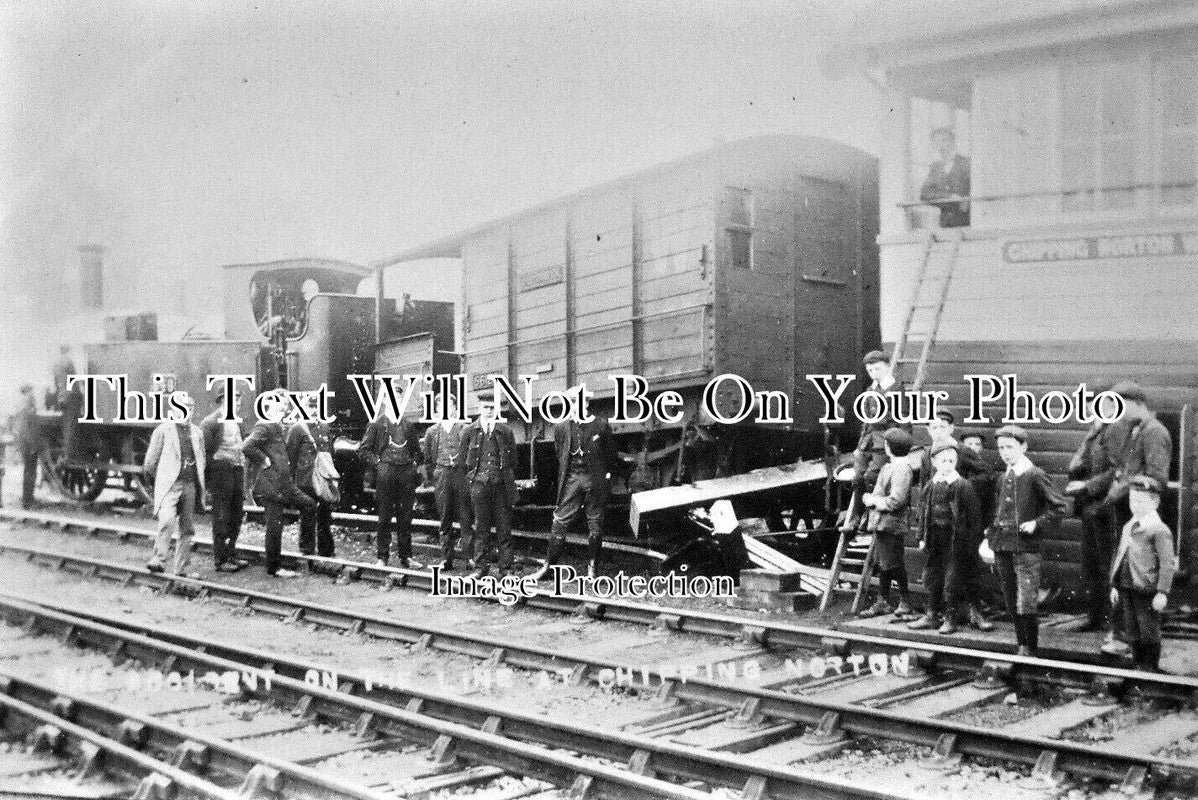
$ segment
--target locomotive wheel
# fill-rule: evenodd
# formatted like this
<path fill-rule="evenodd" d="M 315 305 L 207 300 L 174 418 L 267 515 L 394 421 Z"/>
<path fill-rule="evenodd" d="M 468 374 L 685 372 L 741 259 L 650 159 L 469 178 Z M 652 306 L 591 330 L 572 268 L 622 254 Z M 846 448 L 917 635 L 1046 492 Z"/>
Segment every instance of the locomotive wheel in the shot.
<path fill-rule="evenodd" d="M 55 490 L 69 501 L 79 503 L 88 503 L 96 499 L 106 486 L 109 470 L 101 468 L 87 468 L 68 466 L 61 444 L 57 444 L 43 452 L 43 466 Z M 89 452 L 83 453 L 83 460 L 94 462 L 107 460 L 103 453 Z"/>

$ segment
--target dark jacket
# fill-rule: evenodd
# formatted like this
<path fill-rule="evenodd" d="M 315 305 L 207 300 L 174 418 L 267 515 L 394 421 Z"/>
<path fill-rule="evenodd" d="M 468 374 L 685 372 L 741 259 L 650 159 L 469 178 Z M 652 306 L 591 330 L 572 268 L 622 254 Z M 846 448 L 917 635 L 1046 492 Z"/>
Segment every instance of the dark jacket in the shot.
<path fill-rule="evenodd" d="M 860 434 L 856 450 L 860 450 L 880 453 L 884 453 L 884 435 L 887 430 L 897 427 L 910 432 L 910 425 L 905 423 L 901 424 L 895 420 L 892 413 L 876 423 L 862 423 Z M 890 392 L 903 393 L 906 388 L 901 380 L 896 379 L 889 389 L 884 390 L 880 388 L 876 382 L 871 382 L 869 389 L 880 392 L 884 395 Z"/>
<path fill-rule="evenodd" d="M 1121 564 L 1126 560 L 1136 591 L 1169 594 L 1176 569 L 1172 532 L 1158 517 L 1142 525 L 1134 518 L 1123 526 L 1120 542 L 1111 566 L 1110 577 L 1112 585 L 1119 585 L 1118 577 Z"/>
<path fill-rule="evenodd" d="M 1163 485 L 1167 485 L 1172 455 L 1172 441 L 1170 433 L 1156 417 L 1150 413 L 1146 417 L 1117 425 L 1125 425 L 1126 437 L 1113 459 L 1117 468 L 1106 497 L 1110 503 L 1121 502 L 1127 498 L 1131 480 L 1138 475 L 1147 475 L 1153 477 Z"/>
<path fill-rule="evenodd" d="M 1085 491 L 1077 497 L 1078 506 L 1101 500 L 1106 497 L 1115 476 L 1116 466 L 1111 454 L 1118 448 L 1114 440 L 1118 432 L 1114 426 L 1097 420 L 1092 424 L 1083 441 L 1071 458 L 1068 468 L 1069 479 L 1085 481 Z"/>
<path fill-rule="evenodd" d="M 515 451 L 514 434 L 505 423 L 495 422 L 494 432 L 499 444 L 499 468 L 504 483 L 509 484 L 514 488 Z M 475 480 L 482 445 L 485 437 L 481 422 L 475 421 L 469 425 L 462 439 L 462 458 L 467 470 L 467 476 L 471 481 Z"/>
<path fill-rule="evenodd" d="M 970 159 L 958 154 L 954 158 L 950 168 L 946 171 L 940 160 L 933 163 L 921 190 L 920 199 L 940 208 L 940 225 L 945 228 L 967 226 L 971 222 L 968 201 L 956 201 L 940 203 L 932 202 L 954 195 L 968 197 L 970 193 Z"/>
<path fill-rule="evenodd" d="M 317 451 L 333 454 L 333 438 L 328 424 L 315 422 L 313 423 L 298 423 L 291 426 L 286 435 L 285 444 L 291 468 L 292 479 L 296 486 L 309 493 L 313 490 L 312 478 Z M 311 439 L 305 430 L 311 432 Z"/>
<path fill-rule="evenodd" d="M 242 449 L 245 456 L 259 467 L 253 489 L 254 496 L 261 502 L 284 500 L 289 494 L 289 490 L 294 489 L 285 442 L 284 426 L 278 422 L 259 421 L 253 428 L 249 437 L 243 442 Z M 264 466 L 267 458 L 270 462 L 269 466 Z"/>
<path fill-rule="evenodd" d="M 960 476 L 970 482 L 980 498 L 983 489 L 990 485 L 984 481 L 989 470 L 981 456 L 954 440 L 958 453 L 957 471 Z M 918 479 L 913 489 L 912 506 L 917 511 L 912 525 L 921 526 L 923 518 L 923 491 L 936 472 L 931 461 L 931 445 L 922 450 Z"/>
<path fill-rule="evenodd" d="M 380 418 L 371 422 L 367 427 L 358 450 L 358 456 L 366 465 L 376 467 L 382 462 L 401 468 L 416 468 L 422 457 L 418 439 L 414 428 L 406 420 L 392 421 L 385 418 Z M 388 447 L 392 441 L 401 445 L 397 447 Z"/>
<path fill-rule="evenodd" d="M 1016 530 L 1013 534 L 993 523 L 986 529 L 986 536 L 994 552 L 1039 552 L 1041 539 L 1054 529 L 1059 520 L 1064 516 L 1066 504 L 1049 477 L 1041 468 L 1033 465 L 1021 474 L 1015 475 L 1015 514 Z M 995 474 L 995 523 L 997 520 L 1006 472 Z M 1030 535 L 1017 530 L 1019 524 L 1032 520 L 1036 521 L 1036 530 Z"/>
<path fill-rule="evenodd" d="M 611 474 L 616 464 L 617 455 L 610 425 L 607 419 L 597 416 L 591 423 L 579 423 L 568 420 L 555 425 L 553 435 L 558 462 L 558 484 L 557 503 L 562 501 L 569 470 L 571 431 L 572 426 L 577 426 L 580 434 L 583 460 L 591 481 L 592 491 L 605 496 L 609 490 Z"/>
<path fill-rule="evenodd" d="M 969 556 L 975 555 L 982 538 L 984 524 L 982 516 L 980 499 L 972 483 L 962 476 L 953 481 L 950 485 L 951 496 L 950 503 L 953 522 L 952 545 L 952 553 Z M 932 492 L 924 489 L 919 517 L 921 521 L 920 532 L 921 541 L 927 541 L 929 518 Z"/>
<path fill-rule="evenodd" d="M 425 433 L 421 441 L 421 445 L 426 475 L 426 479 L 431 482 L 440 457 L 445 454 L 450 454 L 455 467 L 464 467 L 464 456 L 462 452 L 462 444 L 470 423 L 455 422 L 447 432 L 440 423 L 434 423 Z"/>
<path fill-rule="evenodd" d="M 20 406 L 13 419 L 13 433 L 22 455 L 34 455 L 43 448 L 43 437 L 41 427 L 38 421 L 36 402 L 31 393 L 21 398 Z"/>

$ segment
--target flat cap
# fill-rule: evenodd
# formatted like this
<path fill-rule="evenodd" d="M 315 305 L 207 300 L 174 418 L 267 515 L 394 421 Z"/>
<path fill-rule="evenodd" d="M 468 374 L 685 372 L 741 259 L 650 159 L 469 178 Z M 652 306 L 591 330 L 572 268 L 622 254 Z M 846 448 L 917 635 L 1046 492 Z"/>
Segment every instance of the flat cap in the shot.
<path fill-rule="evenodd" d="M 937 409 L 935 416 L 937 418 L 945 421 L 951 424 L 955 424 L 955 414 L 950 409 L 944 408 L 942 409 Z"/>
<path fill-rule="evenodd" d="M 958 453 L 959 457 L 959 447 L 953 442 L 943 442 L 934 446 L 933 446 L 930 452 L 930 457 L 934 458 L 939 454 L 946 451 L 951 450 Z"/>
<path fill-rule="evenodd" d="M 1028 442 L 1028 435 L 1025 429 L 1016 425 L 1006 425 L 1001 427 L 996 431 L 995 436 L 996 440 L 1000 438 L 1011 438 L 1023 443 Z"/>
<path fill-rule="evenodd" d="M 1125 380 L 1117 383 L 1110 390 L 1127 401 L 1139 402 L 1143 403 L 1147 401 L 1147 397 L 1143 389 L 1137 382 L 1129 380 Z"/>
<path fill-rule="evenodd" d="M 897 456 L 904 456 L 910 453 L 912 446 L 912 439 L 910 434 L 900 428 L 890 428 L 884 434 L 884 440 L 890 447 L 892 453 Z"/>
<path fill-rule="evenodd" d="M 1130 489 L 1152 493 L 1158 495 L 1163 494 L 1163 487 L 1159 480 L 1151 476 L 1142 474 L 1134 477 L 1130 482 Z"/>
<path fill-rule="evenodd" d="M 889 363 L 889 360 L 881 350 L 871 350 L 862 359 L 864 365 L 881 362 Z"/>

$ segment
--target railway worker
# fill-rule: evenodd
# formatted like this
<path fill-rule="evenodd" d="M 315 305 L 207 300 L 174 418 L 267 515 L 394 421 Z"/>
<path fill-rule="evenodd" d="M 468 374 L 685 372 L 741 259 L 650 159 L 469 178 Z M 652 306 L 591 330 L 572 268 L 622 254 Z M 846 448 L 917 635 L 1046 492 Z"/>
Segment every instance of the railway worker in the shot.
<path fill-rule="evenodd" d="M 1163 485 L 1153 477 L 1141 475 L 1129 480 L 1128 497 L 1132 517 L 1122 528 L 1120 541 L 1109 571 L 1111 606 L 1118 608 L 1123 618 L 1123 628 L 1137 666 L 1147 670 L 1158 671 L 1161 646 L 1160 624 L 1176 570 L 1172 533 L 1158 514 Z"/>
<path fill-rule="evenodd" d="M 393 525 L 396 552 L 401 568 L 421 568 L 421 564 L 412 559 L 411 528 L 418 480 L 417 468 L 422 456 L 414 428 L 405 420 L 392 417 L 389 408 L 385 410 L 368 425 L 358 451 L 360 460 L 376 469 L 375 489 L 378 524 L 376 543 L 376 565 L 386 566 L 390 559 Z"/>
<path fill-rule="evenodd" d="M 930 133 L 931 144 L 938 157 L 930 166 L 928 175 L 921 189 L 920 200 L 939 208 L 941 228 L 961 227 L 970 225 L 970 207 L 967 199 L 970 193 L 970 160 L 957 152 L 955 134 L 951 127 L 938 127 Z"/>
<path fill-rule="evenodd" d="M 1119 529 L 1132 517 L 1128 501 L 1130 482 L 1135 476 L 1146 475 L 1155 479 L 1163 487 L 1167 485 L 1172 455 L 1172 441 L 1170 433 L 1149 408 L 1144 390 L 1135 381 L 1121 381 L 1111 389 L 1125 401 L 1124 414 L 1116 425 L 1121 427 L 1121 431 L 1112 432 L 1115 470 L 1106 499 L 1113 511 Z"/>
<path fill-rule="evenodd" d="M 15 441 L 21 453 L 23 469 L 22 494 L 22 508 L 31 509 L 35 504 L 34 494 L 37 482 L 38 462 L 44 443 L 41 429 L 38 423 L 36 403 L 33 386 L 27 383 L 20 387 L 18 409 L 13 419 L 13 432 Z"/>
<path fill-rule="evenodd" d="M 1034 655 L 1038 644 L 1037 606 L 1041 568 L 1040 539 L 1064 516 L 1065 502 L 1047 474 L 1026 456 L 1028 435 L 1020 426 L 1009 425 L 997 429 L 996 440 L 999 453 L 1006 467 L 1005 473 L 996 482 L 996 509 L 993 521 L 986 531 L 987 546 L 994 554 L 994 566 L 1000 582 L 1007 607 L 1014 620 L 1019 655 Z"/>
<path fill-rule="evenodd" d="M 982 614 L 978 606 L 981 569 L 978 551 L 983 529 L 980 501 L 973 484 L 958 471 L 960 449 L 954 442 L 942 440 L 931 448 L 929 458 L 935 472 L 921 493 L 920 530 L 920 547 L 925 553 L 924 584 L 928 592 L 929 604 L 926 614 L 908 625 L 913 629 L 929 629 L 939 626 L 938 633 L 946 635 L 955 633 L 959 613 L 966 607 L 970 623 L 981 630 L 990 630 L 994 627 Z"/>
<path fill-rule="evenodd" d="M 168 420 L 158 425 L 152 433 L 144 464 L 144 475 L 154 477 L 153 507 L 158 523 L 158 530 L 153 549 L 153 555 L 147 565 L 149 571 L 159 573 L 164 571 L 170 552 L 172 536 L 176 536 L 171 574 L 198 577 L 196 573 L 188 573 L 194 529 L 194 514 L 197 497 L 201 497 L 205 483 L 206 452 L 202 430 L 189 420 L 195 401 L 185 393 L 181 399 L 188 412 L 188 419 L 183 421 Z"/>
<path fill-rule="evenodd" d="M 470 495 L 470 483 L 467 478 L 462 445 L 469 422 L 458 421 L 458 406 L 453 393 L 445 393 L 445 415 L 427 430 L 421 442 L 423 454 L 426 481 L 434 486 L 434 494 L 440 521 L 440 540 L 442 552 L 442 569 L 449 570 L 454 567 L 455 547 L 459 534 L 453 525 L 455 518 L 460 526 L 461 552 L 467 562 L 473 563 L 474 534 L 473 529 L 473 511 Z"/>
<path fill-rule="evenodd" d="M 908 594 L 908 579 L 905 563 L 905 539 L 909 524 L 910 491 L 913 479 L 913 471 L 907 458 L 912 446 L 910 433 L 893 427 L 882 435 L 884 452 L 889 460 L 880 470 L 872 492 L 862 495 L 862 504 L 869 509 L 867 528 L 875 537 L 874 549 L 880 585 L 879 597 L 870 607 L 859 614 L 863 617 L 874 617 L 893 613 L 900 617 L 910 615 L 912 611 Z M 899 595 L 898 607 L 891 604 L 891 584 L 897 584 Z"/>
<path fill-rule="evenodd" d="M 1081 557 L 1081 575 L 1087 596 L 1088 618 L 1081 631 L 1105 631 L 1107 623 L 1110 561 L 1118 536 L 1111 508 L 1105 499 L 1115 475 L 1116 465 L 1112 456 L 1117 444 L 1112 437 L 1120 431 L 1106 421 L 1095 420 L 1068 464 L 1069 481 L 1065 488 L 1065 494 L 1073 498 L 1073 513 L 1082 524 Z"/>
<path fill-rule="evenodd" d="M 326 471 L 332 466 L 333 450 L 333 436 L 328 424 L 315 418 L 318 407 L 318 401 L 314 393 L 305 397 L 305 402 L 314 419 L 312 423 L 298 422 L 291 426 L 286 435 L 285 442 L 293 482 L 298 490 L 312 499 L 313 505 L 300 509 L 298 546 L 301 554 L 334 557 L 335 547 L 331 529 L 332 511 L 335 495 L 326 479 L 323 488 L 317 484 L 323 479 L 317 474 L 318 469 Z"/>
<path fill-rule="evenodd" d="M 609 496 L 611 475 L 616 463 L 617 455 L 610 424 L 606 418 L 597 416 L 590 422 L 583 423 L 571 418 L 555 425 L 553 435 L 558 464 L 558 488 L 556 505 L 544 564 L 532 577 L 540 581 L 560 559 L 568 529 L 585 512 L 588 534 L 587 573 L 589 577 L 595 577 L 602 546 L 606 505 Z"/>
<path fill-rule="evenodd" d="M 200 424 L 205 444 L 206 481 L 212 502 L 212 532 L 214 567 L 219 572 L 235 572 L 245 567 L 248 563 L 236 557 L 236 545 L 244 514 L 245 459 L 241 447 L 244 440 L 240 424 L 234 421 L 224 421 L 225 392 L 223 386 L 214 393 L 215 408 Z"/>
<path fill-rule="evenodd" d="M 488 575 L 496 548 L 499 569 L 502 574 L 510 573 L 513 565 L 511 538 L 511 516 L 516 496 L 514 477 L 515 461 L 515 444 L 513 432 L 505 423 L 497 419 L 502 409 L 500 397 L 495 396 L 482 402 L 479 418 L 468 427 L 463 437 L 462 456 L 470 486 L 475 532 L 475 568 L 469 577 L 478 578 Z"/>
<path fill-rule="evenodd" d="M 852 483 L 853 493 L 843 530 L 856 530 L 864 518 L 864 510 L 861 504 L 861 496 L 876 484 L 879 473 L 887 460 L 883 445 L 883 437 L 886 431 L 897 427 L 906 431 L 909 426 L 899 425 L 891 416 L 876 423 L 863 423 L 853 458 L 854 474 Z M 867 373 L 871 379 L 870 390 L 884 393 L 890 391 L 903 392 L 903 383 L 895 377 L 889 361 L 883 352 L 875 350 L 864 355 L 863 362 Z"/>
<path fill-rule="evenodd" d="M 83 396 L 79 387 L 69 387 L 69 376 L 77 373 L 75 364 L 71 356 L 71 347 L 64 343 L 60 348 L 60 354 L 52 369 L 54 389 L 54 401 L 57 407 L 62 413 L 61 425 L 63 452 L 65 459 L 73 457 L 79 417 L 83 407 Z"/>
<path fill-rule="evenodd" d="M 278 578 L 294 578 L 296 573 L 281 567 L 283 511 L 286 506 L 298 507 L 301 513 L 314 507 L 314 501 L 307 495 L 297 489 L 293 481 L 285 441 L 285 431 L 282 423 L 274 420 L 283 418 L 287 403 L 281 395 L 271 392 L 262 402 L 262 415 L 242 445 L 242 453 L 259 467 L 254 483 L 253 496 L 263 505 L 265 518 L 264 565 L 266 574 Z"/>

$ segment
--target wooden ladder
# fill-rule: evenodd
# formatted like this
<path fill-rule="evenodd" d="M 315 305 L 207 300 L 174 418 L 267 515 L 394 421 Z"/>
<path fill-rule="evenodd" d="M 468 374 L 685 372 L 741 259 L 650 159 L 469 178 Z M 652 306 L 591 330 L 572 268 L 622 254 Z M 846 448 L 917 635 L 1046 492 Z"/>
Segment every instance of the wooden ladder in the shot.
<path fill-rule="evenodd" d="M 890 363 L 893 370 L 905 364 L 917 364 L 913 381 L 908 388 L 917 391 L 921 389 L 925 380 L 927 361 L 940 326 L 962 238 L 962 231 L 956 228 L 948 236 L 949 248 L 945 262 L 944 272 L 937 299 L 932 302 L 920 302 L 924 287 L 929 282 L 928 273 L 937 240 L 936 230 L 928 231 L 924 241 L 920 262 L 901 336 L 895 346 Z M 917 315 L 920 310 L 933 310 L 931 323 L 926 331 L 913 333 L 912 329 Z M 905 355 L 914 334 L 916 338 L 923 336 L 918 359 Z"/>
<path fill-rule="evenodd" d="M 840 538 L 829 574 L 828 582 L 821 599 L 820 610 L 827 610 L 834 592 L 841 591 L 853 591 L 851 613 L 855 614 L 860 610 L 868 588 L 872 581 L 876 560 L 876 537 L 869 535 L 869 546 L 853 543 L 860 533 L 856 530 L 840 531 Z M 839 586 L 843 582 L 856 585 L 850 589 L 846 589 Z"/>

